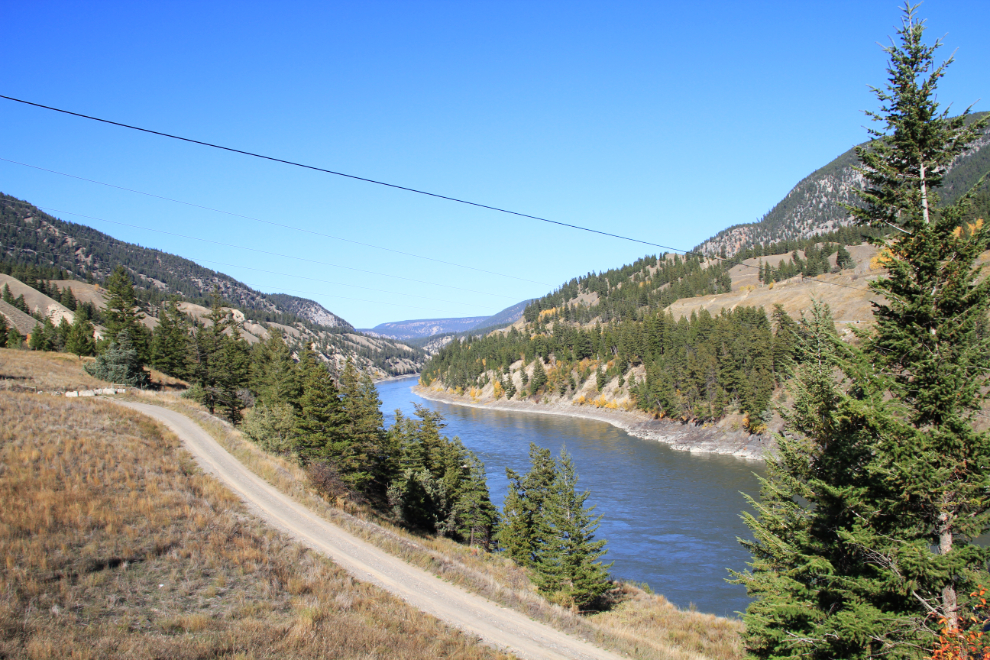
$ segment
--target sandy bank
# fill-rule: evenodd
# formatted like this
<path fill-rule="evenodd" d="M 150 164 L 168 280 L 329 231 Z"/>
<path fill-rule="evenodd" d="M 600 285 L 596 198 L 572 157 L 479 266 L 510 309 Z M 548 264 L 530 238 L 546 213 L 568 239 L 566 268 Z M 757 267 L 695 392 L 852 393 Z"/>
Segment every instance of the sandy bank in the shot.
<path fill-rule="evenodd" d="M 622 429 L 633 436 L 666 444 L 676 450 L 729 455 L 751 460 L 763 460 L 764 454 L 772 442 L 769 438 L 740 431 L 733 431 L 715 426 L 706 427 L 667 420 L 658 420 L 642 412 L 604 409 L 587 406 L 548 404 L 539 404 L 529 401 L 475 401 L 470 398 L 434 390 L 417 385 L 411 389 L 417 395 L 428 400 L 483 409 L 565 416 L 603 421 Z"/>

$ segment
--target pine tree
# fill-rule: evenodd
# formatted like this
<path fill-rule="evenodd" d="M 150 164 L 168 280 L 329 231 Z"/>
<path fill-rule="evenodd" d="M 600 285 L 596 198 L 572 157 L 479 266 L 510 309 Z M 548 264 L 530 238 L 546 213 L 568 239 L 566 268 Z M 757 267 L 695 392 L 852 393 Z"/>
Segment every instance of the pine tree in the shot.
<path fill-rule="evenodd" d="M 253 347 L 251 361 L 251 389 L 255 394 L 259 405 L 289 405 L 298 410 L 302 387 L 299 370 L 292 356 L 292 352 L 278 329 L 270 329 L 268 338 Z"/>
<path fill-rule="evenodd" d="M 498 532 L 499 545 L 504 552 L 517 563 L 532 569 L 533 580 L 540 591 L 551 596 L 556 602 L 587 610 L 610 586 L 608 567 L 597 562 L 604 554 L 605 540 L 594 541 L 594 535 L 601 517 L 592 518 L 593 507 L 584 507 L 590 493 L 576 491 L 577 477 L 570 457 L 564 452 L 559 461 L 553 459 L 549 450 L 530 444 L 531 469 L 524 477 L 507 468 L 509 491 L 504 504 L 503 521 Z"/>
<path fill-rule="evenodd" d="M 498 537 L 499 547 L 518 564 L 528 567 L 534 564 L 540 540 L 537 531 L 543 512 L 546 501 L 550 494 L 556 475 L 555 464 L 549 450 L 531 443 L 529 449 L 530 469 L 524 477 L 507 467 L 506 474 L 509 481 L 508 493 L 504 502 L 503 523 L 499 530 Z"/>
<path fill-rule="evenodd" d="M 885 245 L 890 253 L 887 276 L 870 285 L 886 302 L 875 303 L 876 331 L 867 338 L 866 348 L 876 360 L 878 371 L 891 381 L 890 393 L 908 406 L 895 432 L 885 439 L 878 466 L 884 478 L 904 489 L 899 511 L 904 522 L 891 553 L 890 571 L 904 574 L 927 609 L 955 625 L 959 606 L 959 591 L 972 591 L 971 572 L 990 556 L 971 542 L 990 528 L 990 433 L 976 431 L 975 416 L 986 399 L 987 369 L 990 364 L 990 341 L 976 332 L 990 309 L 990 280 L 983 278 L 977 260 L 990 246 L 990 227 L 965 228 L 963 220 L 979 183 L 956 204 L 939 209 L 937 191 L 950 164 L 987 130 L 987 120 L 969 121 L 968 112 L 951 120 L 937 102 L 934 89 L 952 59 L 936 66 L 933 54 L 942 42 L 927 47 L 922 41 L 925 26 L 908 6 L 900 33 L 901 45 L 886 48 L 891 59 L 888 88 L 875 92 L 883 108 L 870 116 L 884 128 L 872 131 L 876 146 L 858 150 L 867 187 L 853 213 L 862 224 L 897 227 L 898 233 Z"/>
<path fill-rule="evenodd" d="M 542 359 L 538 357 L 535 361 L 535 364 L 532 377 L 530 379 L 530 393 L 534 395 L 547 383 L 547 375 L 542 363 Z"/>
<path fill-rule="evenodd" d="M 59 298 L 59 302 L 68 309 L 74 312 L 77 307 L 77 301 L 70 286 L 66 286 Z"/>
<path fill-rule="evenodd" d="M 158 323 L 153 332 L 150 353 L 150 365 L 162 372 L 179 379 L 187 379 L 191 376 L 190 352 L 190 324 L 186 316 L 178 307 L 177 299 L 173 297 L 162 304 L 158 318 Z"/>
<path fill-rule="evenodd" d="M 45 334 L 43 325 L 37 322 L 29 336 L 28 345 L 31 350 L 38 351 L 42 351 L 47 350 L 45 342 Z"/>
<path fill-rule="evenodd" d="M 75 318 L 68 336 L 65 347 L 66 352 L 73 353 L 81 357 L 95 354 L 94 329 L 87 316 L 81 312 L 75 314 Z"/>
<path fill-rule="evenodd" d="M 985 126 L 939 112 L 933 92 L 946 67 L 933 64 L 934 49 L 921 43 L 924 25 L 907 5 L 898 43 L 886 49 L 890 59 L 888 87 L 876 91 L 883 110 L 872 115 L 885 129 L 873 132 L 876 142 L 859 152 L 866 185 L 861 206 L 849 209 L 861 222 L 898 230 L 887 244 L 891 257 L 887 275 L 871 285 L 882 302 L 875 303 L 876 329 L 863 335 L 862 349 L 849 348 L 828 331 L 820 312 L 805 333 L 805 355 L 787 435 L 779 440 L 780 456 L 769 463 L 756 518 L 748 519 L 754 533 L 752 573 L 740 577 L 755 598 L 746 615 L 746 644 L 753 656 L 765 658 L 915 658 L 935 644 L 933 625 L 942 619 L 952 626 L 977 582 L 987 580 L 988 551 L 971 542 L 990 528 L 990 434 L 975 430 L 975 416 L 985 398 L 990 344 L 978 329 L 988 313 L 990 282 L 981 278 L 975 259 L 990 246 L 987 229 L 962 226 L 968 198 L 939 210 L 936 193 L 947 166 Z"/>
<path fill-rule="evenodd" d="M 853 268 L 855 267 L 855 263 L 851 255 L 848 251 L 845 246 L 840 244 L 838 247 L 836 254 L 836 265 L 840 270 Z"/>
<path fill-rule="evenodd" d="M 300 365 L 303 381 L 303 393 L 300 400 L 300 411 L 297 424 L 297 450 L 302 461 L 306 463 L 318 460 L 330 461 L 343 474 L 348 475 L 356 470 L 351 459 L 349 438 L 344 434 L 346 415 L 335 383 L 329 370 L 311 350 L 306 350 Z"/>
<path fill-rule="evenodd" d="M 84 370 L 94 377 L 115 384 L 120 384 L 138 387 L 145 387 L 148 383 L 148 375 L 143 369 L 136 350 L 132 343 L 128 332 L 124 330 L 118 334 L 116 339 L 110 342 L 103 353 L 99 355 L 95 361 L 84 365 Z"/>
<path fill-rule="evenodd" d="M 484 465 L 482 461 L 471 452 L 465 452 L 464 463 L 461 467 L 466 473 L 455 495 L 456 502 L 453 509 L 456 531 L 460 537 L 467 541 L 470 546 L 477 544 L 488 549 L 498 522 L 498 511 L 491 502 Z"/>
<path fill-rule="evenodd" d="M 130 339 L 134 346 L 142 363 L 146 363 L 148 358 L 148 344 L 146 330 L 140 320 L 145 316 L 137 310 L 133 281 L 124 266 L 118 266 L 106 280 L 105 285 L 107 296 L 106 305 L 103 311 L 103 318 L 109 341 L 114 340 L 120 332 L 127 331 Z"/>
<path fill-rule="evenodd" d="M 244 407 L 239 392 L 248 383 L 249 357 L 247 344 L 240 336 L 238 326 L 229 310 L 222 307 L 218 291 L 214 291 L 211 312 L 205 319 L 205 323 L 197 328 L 192 341 L 193 357 L 192 376 L 203 392 L 203 402 L 213 415 L 217 407 L 223 409 L 232 423 L 240 422 L 240 410 Z"/>
<path fill-rule="evenodd" d="M 585 507 L 590 492 L 577 493 L 577 475 L 570 457 L 566 452 L 562 452 L 552 493 L 547 503 L 544 523 L 552 532 L 546 546 L 551 552 L 538 554 L 537 570 L 542 574 L 546 571 L 560 581 L 544 590 L 561 593 L 557 600 L 576 606 L 580 610 L 588 609 L 612 586 L 608 570 L 612 564 L 602 565 L 598 560 L 606 554 L 606 540 L 593 540 L 602 516 L 592 517 L 594 507 Z"/>
<path fill-rule="evenodd" d="M 8 339 L 8 335 L 10 328 L 8 322 L 6 318 L 3 314 L 0 314 L 0 348 L 7 347 Z"/>

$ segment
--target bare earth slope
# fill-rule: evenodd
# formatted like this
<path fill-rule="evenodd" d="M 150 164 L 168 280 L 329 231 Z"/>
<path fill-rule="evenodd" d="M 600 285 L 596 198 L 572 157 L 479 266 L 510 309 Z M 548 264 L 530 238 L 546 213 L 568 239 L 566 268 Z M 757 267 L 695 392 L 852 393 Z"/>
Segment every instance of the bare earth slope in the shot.
<path fill-rule="evenodd" d="M 179 437 L 203 468 L 221 480 L 244 500 L 263 520 L 288 533 L 307 546 L 330 557 L 336 563 L 360 580 L 373 583 L 396 595 L 415 607 L 465 631 L 478 636 L 490 644 L 510 651 L 524 658 L 550 659 L 565 658 L 619 658 L 619 656 L 545 626 L 438 579 L 427 573 L 387 554 L 333 525 L 272 487 L 242 465 L 200 427 L 182 414 L 155 406 L 137 403 L 122 403 L 165 424 Z"/>

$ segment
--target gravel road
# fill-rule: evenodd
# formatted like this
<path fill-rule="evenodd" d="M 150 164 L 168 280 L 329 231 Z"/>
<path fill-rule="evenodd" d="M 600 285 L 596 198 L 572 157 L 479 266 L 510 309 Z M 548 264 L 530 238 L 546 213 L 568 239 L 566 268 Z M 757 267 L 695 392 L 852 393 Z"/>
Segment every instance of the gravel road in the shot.
<path fill-rule="evenodd" d="M 428 573 L 382 551 L 329 522 L 277 490 L 241 464 L 196 423 L 180 413 L 153 405 L 119 402 L 164 424 L 178 436 L 203 469 L 218 478 L 243 499 L 252 511 L 266 522 L 287 533 L 303 544 L 327 556 L 357 579 L 375 584 L 397 596 L 416 608 L 481 639 L 493 646 L 524 658 L 539 659 L 616 659 L 620 656 L 568 635 L 443 581 Z"/>

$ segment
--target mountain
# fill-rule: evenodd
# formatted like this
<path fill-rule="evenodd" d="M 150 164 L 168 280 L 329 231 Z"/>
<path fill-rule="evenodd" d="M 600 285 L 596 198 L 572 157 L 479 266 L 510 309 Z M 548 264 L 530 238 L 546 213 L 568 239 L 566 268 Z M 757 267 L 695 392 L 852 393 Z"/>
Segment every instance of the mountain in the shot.
<path fill-rule="evenodd" d="M 287 312 L 304 318 L 317 325 L 328 328 L 341 328 L 353 330 L 353 326 L 340 317 L 327 310 L 321 305 L 314 301 L 285 294 L 267 294 L 268 299 Z"/>
<path fill-rule="evenodd" d="M 363 330 L 368 334 L 375 336 L 407 340 L 428 337 L 439 334 L 454 333 L 470 329 L 489 317 L 465 317 L 463 318 L 428 319 L 382 323 L 369 330 Z"/>
<path fill-rule="evenodd" d="M 531 300 L 526 300 L 510 306 L 491 316 L 417 320 L 383 323 L 373 328 L 360 331 L 373 336 L 386 337 L 405 340 L 421 340 L 434 337 L 438 335 L 454 335 L 471 331 L 485 330 L 490 331 L 510 325 L 521 318 L 524 310 Z M 415 344 L 423 344 L 423 341 L 416 341 Z"/>
<path fill-rule="evenodd" d="M 843 205 L 856 203 L 855 191 L 862 188 L 862 176 L 853 169 L 858 161 L 853 147 L 823 167 L 805 177 L 758 222 L 735 225 L 721 231 L 694 249 L 704 254 L 730 256 L 747 246 L 808 238 L 817 234 L 827 233 L 852 224 L 852 220 Z M 941 192 L 943 202 L 952 203 L 976 184 L 980 177 L 990 172 L 990 129 L 969 151 L 954 162 L 945 177 Z M 974 113 L 974 120 L 990 113 Z"/>
<path fill-rule="evenodd" d="M 314 301 L 283 294 L 262 293 L 225 274 L 205 268 L 180 256 L 124 242 L 89 227 L 57 219 L 25 201 L 0 193 L 0 271 L 20 282 L 31 300 L 37 299 L 37 304 L 29 307 L 31 314 L 51 315 L 44 297 L 38 290 L 55 280 L 60 290 L 71 288 L 78 301 L 91 303 L 98 312 L 104 306 L 99 284 L 118 265 L 124 265 L 135 281 L 136 294 L 149 326 L 154 326 L 160 303 L 172 295 L 178 296 L 187 312 L 193 316 L 211 305 L 211 293 L 216 287 L 225 305 L 236 310 L 249 342 L 265 338 L 270 330 L 277 328 L 296 349 L 312 344 L 326 360 L 340 367 L 349 357 L 361 369 L 379 378 L 418 372 L 427 357 L 421 349 L 384 337 L 368 337 L 355 330 L 352 325 Z"/>

